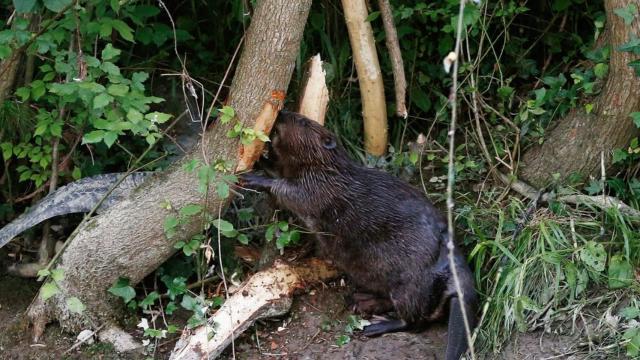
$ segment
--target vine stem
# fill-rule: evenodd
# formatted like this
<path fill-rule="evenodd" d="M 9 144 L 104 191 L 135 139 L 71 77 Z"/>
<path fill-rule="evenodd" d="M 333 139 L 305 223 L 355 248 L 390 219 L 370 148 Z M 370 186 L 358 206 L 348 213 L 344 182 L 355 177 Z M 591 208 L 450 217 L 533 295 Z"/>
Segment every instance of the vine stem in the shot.
<path fill-rule="evenodd" d="M 448 181 L 447 184 L 447 210 L 448 240 L 447 244 L 450 269 L 453 277 L 457 295 L 460 300 L 460 305 L 470 354 L 472 359 L 476 359 L 468 318 L 472 314 L 467 314 L 464 305 L 464 296 L 455 264 L 454 247 L 454 238 L 453 211 L 454 207 L 453 194 L 453 188 L 455 180 L 455 135 L 457 115 L 457 95 L 459 59 L 463 26 L 463 15 L 466 0 L 460 0 L 455 46 L 454 50 L 455 58 L 453 65 L 452 84 L 449 97 L 451 105 L 451 117 L 450 128 L 448 133 L 449 137 Z"/>

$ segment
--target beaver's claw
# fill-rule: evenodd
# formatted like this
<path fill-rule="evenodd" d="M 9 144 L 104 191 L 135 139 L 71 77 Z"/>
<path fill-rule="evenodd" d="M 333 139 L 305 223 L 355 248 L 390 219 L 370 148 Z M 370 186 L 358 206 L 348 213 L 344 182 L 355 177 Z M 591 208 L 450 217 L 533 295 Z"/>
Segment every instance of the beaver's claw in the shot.
<path fill-rule="evenodd" d="M 238 176 L 239 180 L 239 185 L 244 188 L 256 190 L 261 191 L 267 191 L 270 189 L 273 179 L 250 172 L 248 173 L 242 174 Z"/>

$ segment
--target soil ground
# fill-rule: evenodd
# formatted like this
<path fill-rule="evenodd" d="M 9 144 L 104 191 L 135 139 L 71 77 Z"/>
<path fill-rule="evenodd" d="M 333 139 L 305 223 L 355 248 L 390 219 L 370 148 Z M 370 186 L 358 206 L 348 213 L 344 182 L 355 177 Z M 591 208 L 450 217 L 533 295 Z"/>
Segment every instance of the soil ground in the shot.
<path fill-rule="evenodd" d="M 286 317 L 259 322 L 238 338 L 235 344 L 236 359 L 299 359 L 303 360 L 320 359 L 396 360 L 413 359 L 443 359 L 446 343 L 446 324 L 435 324 L 421 333 L 396 333 L 370 339 L 347 333 L 345 329 L 350 314 L 344 299 L 348 289 L 335 283 L 313 289 L 307 293 L 296 297 L 291 311 Z M 84 345 L 73 351 L 68 351 L 75 342 L 75 337 L 64 333 L 54 324 L 49 326 L 39 344 L 33 344 L 22 315 L 37 291 L 39 285 L 33 280 L 17 278 L 0 273 L 0 359 L 130 359 L 134 357 L 115 354 L 110 346 L 102 344 Z M 571 352 L 576 341 L 570 337 L 554 337 L 540 333 L 520 334 L 502 353 L 487 358 L 496 359 L 587 359 L 585 355 Z M 157 359 L 167 359 L 174 342 L 168 341 L 153 356 Z M 347 344 L 338 346 L 338 338 L 346 334 L 350 338 Z M 229 350 L 222 358 L 233 359 Z"/>

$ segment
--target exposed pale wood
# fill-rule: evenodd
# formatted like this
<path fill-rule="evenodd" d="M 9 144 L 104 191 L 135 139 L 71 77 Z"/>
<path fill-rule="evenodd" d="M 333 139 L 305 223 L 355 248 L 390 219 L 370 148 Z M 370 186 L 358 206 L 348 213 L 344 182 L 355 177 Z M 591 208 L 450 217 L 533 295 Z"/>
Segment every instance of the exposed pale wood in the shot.
<path fill-rule="evenodd" d="M 343 8 L 359 82 L 363 110 L 365 151 L 373 155 L 381 155 L 386 152 L 387 144 L 387 116 L 383 82 L 371 25 L 366 19 L 368 15 L 365 0 L 342 0 Z"/>
<path fill-rule="evenodd" d="M 326 112 L 329 100 L 329 92 L 326 83 L 326 74 L 322 67 L 323 63 L 319 53 L 308 60 L 307 69 L 305 75 L 304 86 L 299 101 L 298 112 L 315 121 L 324 126 Z"/>
<path fill-rule="evenodd" d="M 315 259 L 310 259 L 303 264 L 295 266 L 276 261 L 272 267 L 259 272 L 250 277 L 231 298 L 226 301 L 223 305 L 208 321 L 207 325 L 197 328 L 192 332 L 185 332 L 176 345 L 170 359 L 175 360 L 195 360 L 216 358 L 230 343 L 257 320 L 263 318 L 282 315 L 289 311 L 294 291 L 309 283 L 319 282 L 328 280 L 336 276 L 337 272 L 322 261 Z"/>

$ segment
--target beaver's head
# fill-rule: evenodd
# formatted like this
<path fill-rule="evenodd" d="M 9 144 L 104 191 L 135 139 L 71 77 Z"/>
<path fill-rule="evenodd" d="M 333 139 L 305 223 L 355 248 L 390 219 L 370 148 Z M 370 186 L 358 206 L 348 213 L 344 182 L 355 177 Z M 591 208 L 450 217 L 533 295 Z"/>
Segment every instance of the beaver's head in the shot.
<path fill-rule="evenodd" d="M 300 114 L 283 110 L 279 114 L 271 134 L 271 149 L 277 163 L 284 166 L 305 167 L 309 166 L 320 167 L 334 167 L 339 161 L 347 156 L 344 150 L 338 142 L 335 134 L 316 122 L 307 118 Z"/>

